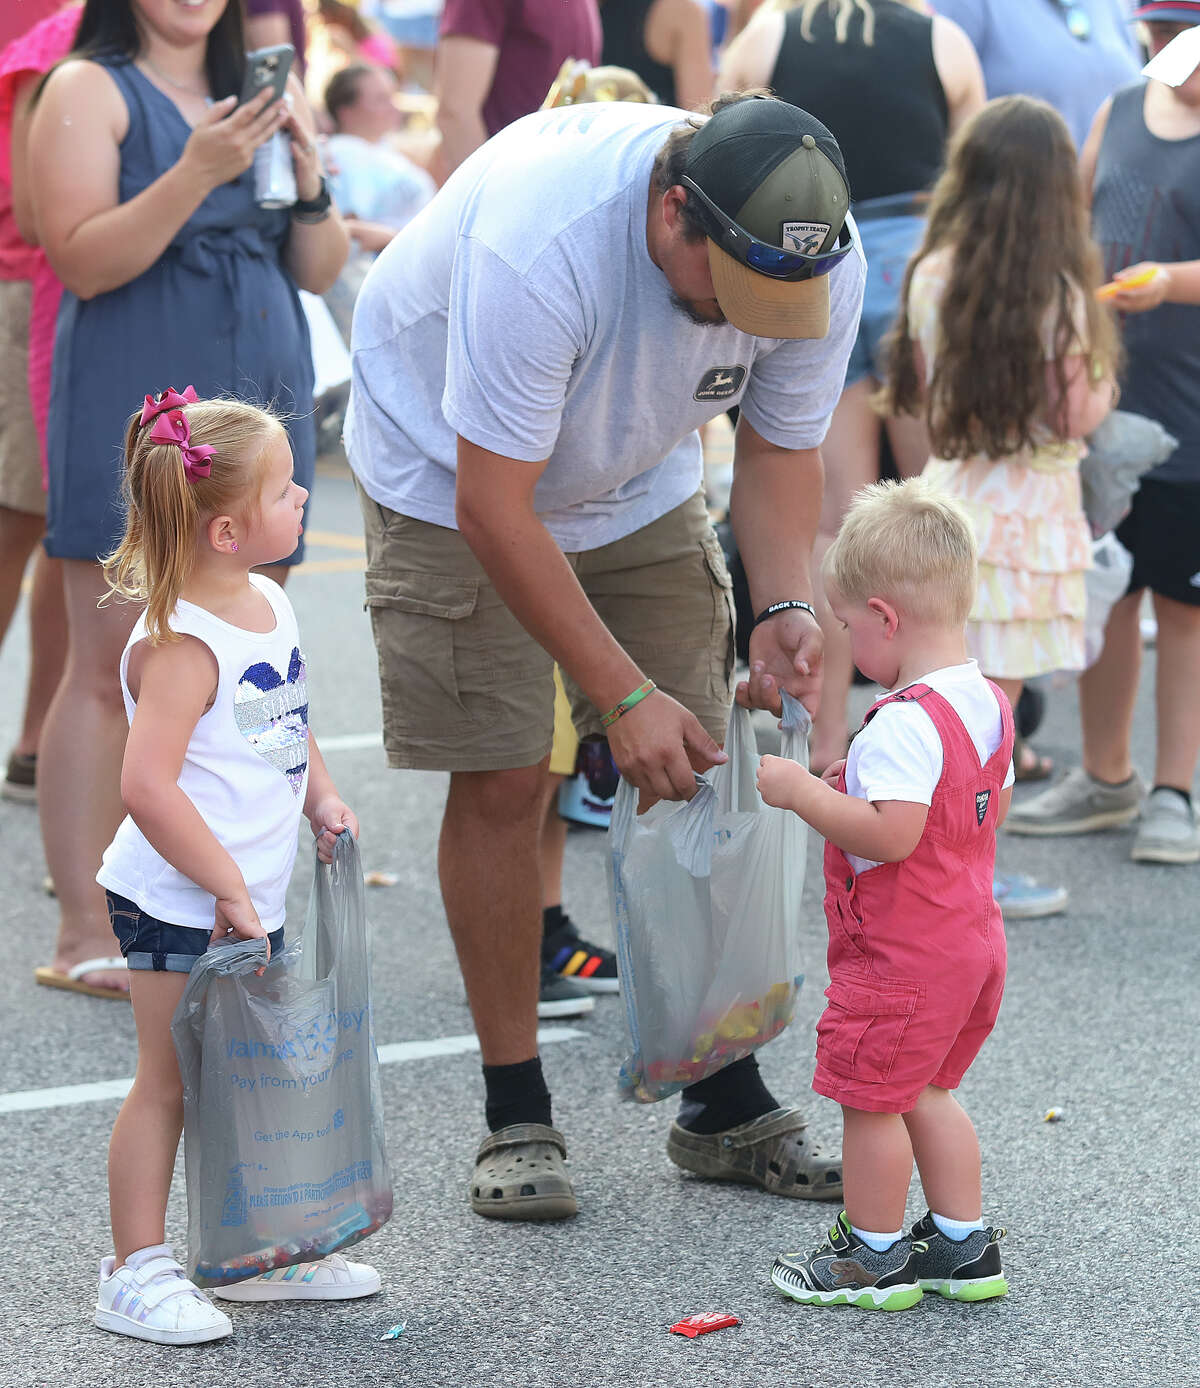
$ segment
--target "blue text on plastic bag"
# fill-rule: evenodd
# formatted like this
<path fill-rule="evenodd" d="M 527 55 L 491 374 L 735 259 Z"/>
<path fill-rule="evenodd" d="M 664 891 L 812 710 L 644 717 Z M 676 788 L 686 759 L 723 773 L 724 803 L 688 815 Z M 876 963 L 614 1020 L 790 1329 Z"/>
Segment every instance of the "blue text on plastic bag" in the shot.
<path fill-rule="evenodd" d="M 357 845 L 349 832 L 339 835 L 330 867 L 317 862 L 304 932 L 269 962 L 262 978 L 254 974 L 266 955 L 265 940 L 212 947 L 193 969 L 171 1025 L 184 1084 L 186 1169 L 189 1215 L 189 1276 L 199 1285 L 220 1285 L 329 1254 L 367 1236 L 390 1218 L 392 1203 L 372 1020 L 364 889 Z"/>

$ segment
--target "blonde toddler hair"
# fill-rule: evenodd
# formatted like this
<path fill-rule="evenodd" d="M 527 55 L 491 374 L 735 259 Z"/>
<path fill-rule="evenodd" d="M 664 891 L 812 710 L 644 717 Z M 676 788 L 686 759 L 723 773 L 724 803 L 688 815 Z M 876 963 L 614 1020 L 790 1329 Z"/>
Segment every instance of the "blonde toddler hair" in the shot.
<path fill-rule="evenodd" d="M 179 445 L 151 441 L 151 425 L 140 426 L 141 410 L 132 415 L 126 430 L 123 494 L 127 512 L 125 534 L 116 549 L 102 561 L 110 597 L 147 603 L 146 632 L 151 645 L 182 639 L 169 626 L 169 619 L 194 567 L 197 539 L 202 525 L 217 515 L 243 508 L 261 481 L 263 455 L 282 427 L 280 419 L 269 411 L 232 399 L 201 400 L 182 406 L 193 446 L 212 446 L 211 474 L 189 482 Z"/>
<path fill-rule="evenodd" d="M 978 551 L 970 520 L 960 504 L 923 478 L 917 477 L 901 482 L 885 481 L 862 488 L 853 498 L 837 536 L 822 562 L 824 574 L 849 601 L 865 604 L 871 597 L 884 598 L 918 621 L 956 627 L 964 626 L 974 601 Z"/>

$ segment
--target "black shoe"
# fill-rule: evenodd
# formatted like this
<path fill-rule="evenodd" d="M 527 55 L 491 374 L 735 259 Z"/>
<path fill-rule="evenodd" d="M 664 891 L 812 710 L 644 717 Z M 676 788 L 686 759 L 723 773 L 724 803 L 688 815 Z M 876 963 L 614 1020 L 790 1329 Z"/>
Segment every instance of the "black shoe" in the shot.
<path fill-rule="evenodd" d="M 594 996 L 574 983 L 560 976 L 553 970 L 543 966 L 540 983 L 537 1016 L 542 1019 L 549 1019 L 582 1016 L 592 1012 L 595 1006 Z"/>
<path fill-rule="evenodd" d="M 583 940 L 567 916 L 563 925 L 544 938 L 542 949 L 543 969 L 591 993 L 615 993 L 620 991 L 616 957 L 611 951 Z"/>
<path fill-rule="evenodd" d="M 963 1241 L 951 1240 L 939 1230 L 928 1211 L 909 1233 L 914 1245 L 914 1262 L 922 1290 L 937 1293 L 947 1299 L 964 1302 L 978 1301 L 1007 1294 L 1008 1286 L 1002 1270 L 998 1241 L 1006 1235 L 1006 1229 L 990 1227 L 972 1231 Z"/>
<path fill-rule="evenodd" d="M 887 1250 L 877 1251 L 856 1239 L 844 1209 L 830 1230 L 827 1242 L 808 1254 L 778 1254 L 771 1272 L 772 1283 L 789 1298 L 807 1305 L 854 1305 L 864 1309 L 891 1311 L 907 1309 L 922 1300 L 922 1289 L 914 1269 L 919 1245 L 907 1237 L 898 1238 Z"/>

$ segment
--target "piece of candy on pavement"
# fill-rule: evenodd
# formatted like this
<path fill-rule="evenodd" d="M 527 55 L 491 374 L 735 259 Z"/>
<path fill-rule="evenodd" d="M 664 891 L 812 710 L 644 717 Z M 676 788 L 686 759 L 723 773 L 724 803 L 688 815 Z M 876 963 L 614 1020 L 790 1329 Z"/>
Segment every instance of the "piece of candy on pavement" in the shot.
<path fill-rule="evenodd" d="M 689 1316 L 669 1327 L 670 1332 L 691 1338 L 725 1328 L 741 1325 L 740 1317 L 726 1313 L 707 1312 Z"/>
<path fill-rule="evenodd" d="M 364 882 L 367 887 L 391 887 L 397 885 L 399 878 L 397 874 L 380 870 L 370 870 L 364 874 Z"/>
<path fill-rule="evenodd" d="M 406 1328 L 406 1322 L 401 1322 L 390 1328 L 385 1334 L 380 1337 L 382 1341 L 399 1339 Z"/>
<path fill-rule="evenodd" d="M 1065 1116 L 1063 1111 L 1058 1108 L 1049 1108 L 1044 1115 L 1043 1121 L 1047 1123 L 1056 1123 L 1062 1121 Z"/>

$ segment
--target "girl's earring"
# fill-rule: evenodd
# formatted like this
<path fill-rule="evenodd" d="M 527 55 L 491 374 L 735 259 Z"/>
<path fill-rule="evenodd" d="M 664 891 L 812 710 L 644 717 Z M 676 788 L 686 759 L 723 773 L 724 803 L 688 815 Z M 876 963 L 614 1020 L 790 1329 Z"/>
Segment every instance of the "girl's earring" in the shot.
<path fill-rule="evenodd" d="M 231 553 L 238 553 L 239 547 L 236 541 L 231 543 Z"/>

